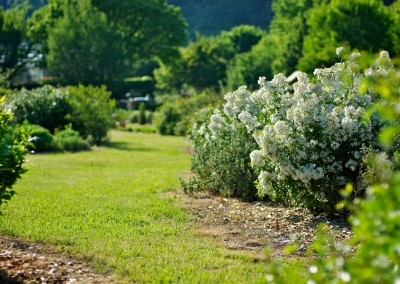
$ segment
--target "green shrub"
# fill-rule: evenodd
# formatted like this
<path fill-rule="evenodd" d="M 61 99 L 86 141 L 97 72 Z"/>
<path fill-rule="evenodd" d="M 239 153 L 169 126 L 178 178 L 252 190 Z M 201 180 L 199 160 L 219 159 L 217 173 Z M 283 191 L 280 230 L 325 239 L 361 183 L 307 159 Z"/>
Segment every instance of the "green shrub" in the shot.
<path fill-rule="evenodd" d="M 139 108 L 139 116 L 138 120 L 139 124 L 143 125 L 146 124 L 147 120 L 146 122 L 146 107 L 144 103 L 142 103 L 144 102 L 140 103 Z"/>
<path fill-rule="evenodd" d="M 139 110 L 133 110 L 132 112 L 131 110 L 128 116 L 128 121 L 132 123 L 139 124 L 139 118 L 140 114 Z M 145 124 L 152 124 L 153 120 L 153 112 L 151 111 L 146 110 L 145 113 Z"/>
<path fill-rule="evenodd" d="M 154 115 L 154 121 L 159 133 L 163 135 L 185 135 L 193 124 L 196 113 L 203 108 L 211 105 L 215 105 L 221 100 L 221 96 L 213 91 L 208 90 L 198 94 L 192 94 L 188 97 L 180 97 L 173 101 L 165 102 L 162 106 Z"/>
<path fill-rule="evenodd" d="M 29 124 L 26 120 L 24 123 L 15 129 L 14 134 L 14 135 L 18 136 L 21 132 L 26 131 L 24 132 L 29 132 L 32 138 L 30 139 L 32 145 L 28 147 L 31 151 L 32 150 L 40 152 L 46 152 L 55 150 L 54 147 L 53 140 L 53 136 L 48 129 L 45 128 L 39 125 L 37 125 Z"/>
<path fill-rule="evenodd" d="M 178 123 L 183 119 L 182 116 L 181 112 L 179 110 L 177 105 L 172 103 L 167 103 L 162 106 L 160 110 L 156 113 L 155 121 L 158 132 L 162 135 L 184 135 L 185 133 L 175 131 L 175 128 Z"/>
<path fill-rule="evenodd" d="M 68 118 L 75 130 L 78 131 L 83 138 L 91 136 L 96 144 L 102 143 L 107 137 L 108 130 L 115 125 L 113 114 L 115 111 L 115 101 L 111 99 L 110 94 L 104 86 L 100 87 L 88 86 L 78 85 L 80 86 L 70 86 L 64 89 L 69 93 L 68 102 L 71 106 L 71 111 Z"/>
<path fill-rule="evenodd" d="M 24 158 L 27 153 L 27 148 L 28 134 L 22 130 L 19 136 L 15 138 L 13 134 L 13 127 L 11 114 L 3 110 L 3 99 L 0 99 L 0 205 L 10 200 L 15 193 L 12 188 L 17 179 L 21 178 L 21 175 L 26 171 L 23 167 Z"/>
<path fill-rule="evenodd" d="M 189 134 L 190 139 L 194 147 L 191 169 L 196 176 L 187 183 L 181 182 L 185 191 L 196 191 L 205 190 L 216 193 L 220 193 L 224 196 L 239 197 L 248 200 L 255 199 L 257 191 L 255 184 L 257 177 L 255 172 L 250 165 L 250 153 L 257 148 L 257 144 L 253 137 L 247 133 L 245 126 L 237 119 L 237 112 L 226 109 L 223 109 L 221 105 L 218 110 L 209 109 L 204 111 L 202 120 L 198 119 Z M 227 94 L 225 98 L 229 100 L 233 97 L 238 97 L 248 92 L 246 89 L 242 89 L 232 94 Z"/>
<path fill-rule="evenodd" d="M 13 114 L 13 118 L 17 123 L 21 123 L 26 120 L 31 124 L 40 125 L 48 129 L 53 133 L 56 129 L 61 129 L 68 123 L 67 116 L 72 110 L 70 105 L 67 101 L 68 94 L 65 91 L 48 86 L 45 86 L 37 89 L 31 90 L 22 89 L 21 91 L 13 92 L 11 95 L 7 96 L 7 105 Z"/>
<path fill-rule="evenodd" d="M 88 150 L 90 149 L 90 145 L 88 141 L 84 140 L 79 134 L 80 133 L 70 128 L 66 128 L 65 130 L 60 131 L 55 134 L 55 139 L 54 143 L 57 149 L 61 151 L 70 151 L 72 152 Z"/>
<path fill-rule="evenodd" d="M 117 108 L 113 114 L 113 117 L 116 122 L 121 125 L 125 124 L 130 118 L 130 112 L 128 110 L 121 108 Z"/>

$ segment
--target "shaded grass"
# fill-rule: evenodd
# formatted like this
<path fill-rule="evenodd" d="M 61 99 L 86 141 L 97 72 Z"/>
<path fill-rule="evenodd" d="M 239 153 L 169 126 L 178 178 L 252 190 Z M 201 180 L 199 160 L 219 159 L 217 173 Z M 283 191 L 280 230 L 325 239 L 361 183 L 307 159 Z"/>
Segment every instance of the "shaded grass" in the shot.
<path fill-rule="evenodd" d="M 155 125 L 153 124 L 147 124 L 143 125 L 135 123 L 136 124 L 131 123 L 127 123 L 125 127 L 118 127 L 116 128 L 120 131 L 134 132 L 151 133 L 156 133 L 157 131 L 157 129 Z"/>
<path fill-rule="evenodd" d="M 267 264 L 262 262 L 255 263 L 252 257 L 245 254 L 229 252 L 221 248 L 209 238 L 195 236 L 194 228 L 189 215 L 181 208 L 174 206 L 174 197 L 161 197 L 160 193 L 179 188 L 178 176 L 183 171 L 188 171 L 190 166 L 190 156 L 181 149 L 188 146 L 183 137 L 168 137 L 149 134 L 118 132 L 114 131 L 112 135 L 110 147 L 101 147 L 90 152 L 34 155 L 29 157 L 28 171 L 15 187 L 17 194 L 4 210 L 4 215 L 1 220 L 1 233 L 20 237 L 30 240 L 52 244 L 59 252 L 64 252 L 88 261 L 97 271 L 114 273 L 123 282 L 136 282 L 231 283 L 251 283 L 264 282 L 267 271 Z"/>

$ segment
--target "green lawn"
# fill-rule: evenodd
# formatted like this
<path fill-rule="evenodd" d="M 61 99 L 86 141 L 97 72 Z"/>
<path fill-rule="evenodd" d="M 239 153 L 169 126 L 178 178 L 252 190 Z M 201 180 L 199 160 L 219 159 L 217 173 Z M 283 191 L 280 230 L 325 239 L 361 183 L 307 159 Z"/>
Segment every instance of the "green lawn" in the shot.
<path fill-rule="evenodd" d="M 26 165 L 29 170 L 14 188 L 18 192 L 5 208 L 0 227 L 2 234 L 12 235 L 53 245 L 56 249 L 86 261 L 98 271 L 114 273 L 122 282 L 141 282 L 226 283 L 252 283 L 265 282 L 268 265 L 264 262 L 255 263 L 249 255 L 235 253 L 225 250 L 209 238 L 194 235 L 194 225 L 185 210 L 174 205 L 174 199 L 164 197 L 159 193 L 179 189 L 179 173 L 188 171 L 190 167 L 190 156 L 184 150 L 188 145 L 183 137 L 164 137 L 152 134 L 120 132 L 114 131 L 111 135 L 110 147 L 101 147 L 89 152 L 57 154 L 35 154 L 28 157 L 29 161 Z"/>

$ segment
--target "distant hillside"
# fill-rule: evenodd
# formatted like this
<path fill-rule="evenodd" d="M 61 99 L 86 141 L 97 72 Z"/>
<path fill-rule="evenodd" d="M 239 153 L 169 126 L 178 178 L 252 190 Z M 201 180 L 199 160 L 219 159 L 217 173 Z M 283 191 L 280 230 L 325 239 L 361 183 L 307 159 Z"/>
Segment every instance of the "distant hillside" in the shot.
<path fill-rule="evenodd" d="M 16 5 L 27 2 L 30 4 L 33 9 L 36 9 L 46 4 L 47 2 L 47 0 L 0 0 L 0 6 L 1 6 L 6 9 L 8 9 Z"/>
<path fill-rule="evenodd" d="M 219 33 L 223 30 L 229 30 L 236 25 L 247 24 L 257 26 L 263 28 L 267 28 L 272 17 L 271 6 L 272 0 L 188 0 L 168 0 L 169 4 L 181 7 L 183 16 L 187 19 L 189 26 L 189 35 L 191 39 L 195 39 L 195 32 L 207 35 L 214 35 Z M 0 0 L 0 6 L 6 9 L 20 3 L 26 2 L 26 0 Z M 47 3 L 47 0 L 28 0 L 33 10 L 41 7 Z"/>
<path fill-rule="evenodd" d="M 221 30 L 228 30 L 237 25 L 246 24 L 257 26 L 263 28 L 267 28 L 272 18 L 271 6 L 272 0 L 194 0 L 168 0 L 169 4 L 181 7 L 182 13 L 187 20 L 189 25 L 189 34 L 191 39 L 195 39 L 195 33 L 198 32 L 201 34 L 210 35 L 218 34 Z"/>

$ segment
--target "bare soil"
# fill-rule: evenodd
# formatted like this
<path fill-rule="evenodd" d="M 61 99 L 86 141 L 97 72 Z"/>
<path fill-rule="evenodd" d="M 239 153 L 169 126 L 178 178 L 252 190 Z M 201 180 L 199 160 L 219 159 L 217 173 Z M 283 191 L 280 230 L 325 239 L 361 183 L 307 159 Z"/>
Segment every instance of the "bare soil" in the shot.
<path fill-rule="evenodd" d="M 298 242 L 299 248 L 295 255 L 302 257 L 306 249 L 315 238 L 317 225 L 322 222 L 327 224 L 334 234 L 337 241 L 341 242 L 350 237 L 352 233 L 349 225 L 343 217 L 331 217 L 313 214 L 306 209 L 298 208 L 287 208 L 271 202 L 244 202 L 237 199 L 225 198 L 204 193 L 198 193 L 190 195 L 175 192 L 164 195 L 177 197 L 177 205 L 186 208 L 193 216 L 197 235 L 211 237 L 222 243 L 226 249 L 251 253 L 257 260 L 265 257 L 265 248 L 269 246 L 270 256 L 275 257 L 283 257 L 283 248 L 295 240 Z M 109 275 L 100 274 L 95 272 L 86 264 L 63 254 L 57 254 L 47 245 L 29 242 L 7 236 L 0 236 L 0 283 L 7 284 L 22 283 L 26 284 L 37 283 L 87 283 L 91 284 L 104 283 L 117 283 L 116 279 Z"/>
<path fill-rule="evenodd" d="M 269 248 L 269 256 L 276 257 L 284 256 L 283 248 L 287 245 L 296 241 L 298 248 L 294 256 L 303 256 L 307 248 L 315 238 L 318 224 L 325 223 L 334 235 L 337 242 L 342 242 L 351 237 L 352 233 L 349 224 L 344 216 L 329 216 L 322 214 L 314 214 L 303 208 L 288 208 L 272 202 L 246 202 L 236 199 L 214 196 L 207 193 L 197 193 L 190 195 L 176 194 L 180 205 L 188 209 L 194 217 L 197 224 L 197 235 L 216 237 L 228 250 L 238 250 L 252 253 L 262 258 L 265 253 L 265 247 Z"/>
<path fill-rule="evenodd" d="M 26 242 L 19 239 L 6 236 L 0 236 L 0 283 L 4 284 L 31 283 L 49 284 L 50 283 L 86 283 L 90 284 L 105 283 L 115 283 L 112 276 L 96 273 L 86 264 L 71 258 L 63 254 L 54 253 L 49 247 L 42 244 Z"/>

